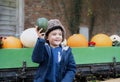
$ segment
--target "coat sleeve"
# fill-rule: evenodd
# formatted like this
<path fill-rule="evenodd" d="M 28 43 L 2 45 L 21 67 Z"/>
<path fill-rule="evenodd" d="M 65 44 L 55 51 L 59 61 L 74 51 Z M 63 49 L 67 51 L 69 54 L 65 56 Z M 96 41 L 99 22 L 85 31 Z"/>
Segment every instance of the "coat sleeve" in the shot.
<path fill-rule="evenodd" d="M 62 82 L 73 82 L 74 77 L 75 79 L 76 69 L 76 64 L 72 53 L 71 48 L 69 48 L 68 57 L 68 63 L 66 71 L 67 69 L 67 71 L 64 78 L 63 78 Z"/>
<path fill-rule="evenodd" d="M 32 61 L 36 63 L 41 63 L 44 59 L 45 54 L 44 56 L 45 49 L 45 47 L 44 43 L 45 45 L 45 40 L 40 38 L 38 38 L 35 46 L 32 53 Z"/>

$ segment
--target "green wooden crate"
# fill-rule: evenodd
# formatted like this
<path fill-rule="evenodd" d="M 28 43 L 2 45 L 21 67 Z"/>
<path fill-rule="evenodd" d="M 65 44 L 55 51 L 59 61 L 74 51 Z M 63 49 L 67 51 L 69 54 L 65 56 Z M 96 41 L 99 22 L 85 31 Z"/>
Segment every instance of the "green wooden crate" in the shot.
<path fill-rule="evenodd" d="M 37 64 L 32 62 L 31 57 L 33 49 L 34 48 L 19 48 L 17 49 L 0 49 L 0 68 L 18 68 L 23 66 L 23 62 L 26 62 L 27 67 L 32 67 L 39 66 Z"/>
<path fill-rule="evenodd" d="M 113 62 L 113 58 L 115 57 L 117 62 L 120 62 L 120 47 L 90 47 L 82 48 L 78 47 L 80 48 L 72 48 L 72 51 L 74 55 L 75 60 L 77 64 L 91 64 L 102 63 L 106 63 Z M 32 62 L 31 57 L 33 49 L 34 48 L 20 48 L 16 49 L 0 49 L 0 69 L 7 68 L 18 68 L 22 67 L 24 61 L 26 61 L 27 67 L 35 67 L 39 65 L 37 64 Z"/>
<path fill-rule="evenodd" d="M 120 47 L 90 47 L 86 48 L 72 48 L 75 59 L 77 64 L 92 64 L 96 63 L 94 64 L 99 63 L 109 63 L 113 62 L 113 58 L 115 57 L 116 58 L 116 62 L 120 62 Z"/>

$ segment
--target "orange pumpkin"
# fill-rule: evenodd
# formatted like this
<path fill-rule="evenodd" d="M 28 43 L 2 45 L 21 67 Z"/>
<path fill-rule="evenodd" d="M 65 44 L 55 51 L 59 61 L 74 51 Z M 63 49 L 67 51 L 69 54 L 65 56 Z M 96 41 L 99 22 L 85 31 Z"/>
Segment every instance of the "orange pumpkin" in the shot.
<path fill-rule="evenodd" d="M 96 43 L 95 46 L 112 46 L 112 41 L 108 35 L 104 34 L 96 34 L 96 35 L 92 37 L 91 42 L 95 42 Z"/>
<path fill-rule="evenodd" d="M 2 48 L 22 48 L 22 44 L 20 40 L 17 38 L 13 36 L 10 36 L 2 38 Z"/>
<path fill-rule="evenodd" d="M 88 47 L 88 42 L 85 36 L 81 34 L 73 34 L 73 35 L 69 37 L 67 41 L 67 45 L 71 47 Z"/>

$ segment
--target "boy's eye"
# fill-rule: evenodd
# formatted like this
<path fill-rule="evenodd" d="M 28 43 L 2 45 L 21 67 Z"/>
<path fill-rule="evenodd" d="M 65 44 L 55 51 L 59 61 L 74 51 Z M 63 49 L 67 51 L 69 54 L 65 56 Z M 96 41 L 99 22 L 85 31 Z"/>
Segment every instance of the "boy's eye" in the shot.
<path fill-rule="evenodd" d="M 54 35 L 56 35 L 56 33 L 51 34 Z"/>
<path fill-rule="evenodd" d="M 51 34 L 55 36 L 56 35 L 63 36 L 61 35 L 63 34 L 59 33 L 60 34 L 56 33 Z"/>
<path fill-rule="evenodd" d="M 59 35 L 62 36 L 61 32 Z"/>

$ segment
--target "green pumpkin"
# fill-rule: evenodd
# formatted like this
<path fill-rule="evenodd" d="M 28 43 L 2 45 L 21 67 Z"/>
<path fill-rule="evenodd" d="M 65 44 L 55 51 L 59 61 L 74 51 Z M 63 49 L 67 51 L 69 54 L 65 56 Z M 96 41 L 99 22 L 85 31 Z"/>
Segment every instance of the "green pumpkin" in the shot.
<path fill-rule="evenodd" d="M 46 30 L 48 26 L 48 19 L 47 19 L 43 17 L 42 18 L 38 18 L 36 22 L 36 25 L 40 28 L 38 29 L 43 28 L 43 31 L 47 31 Z"/>

